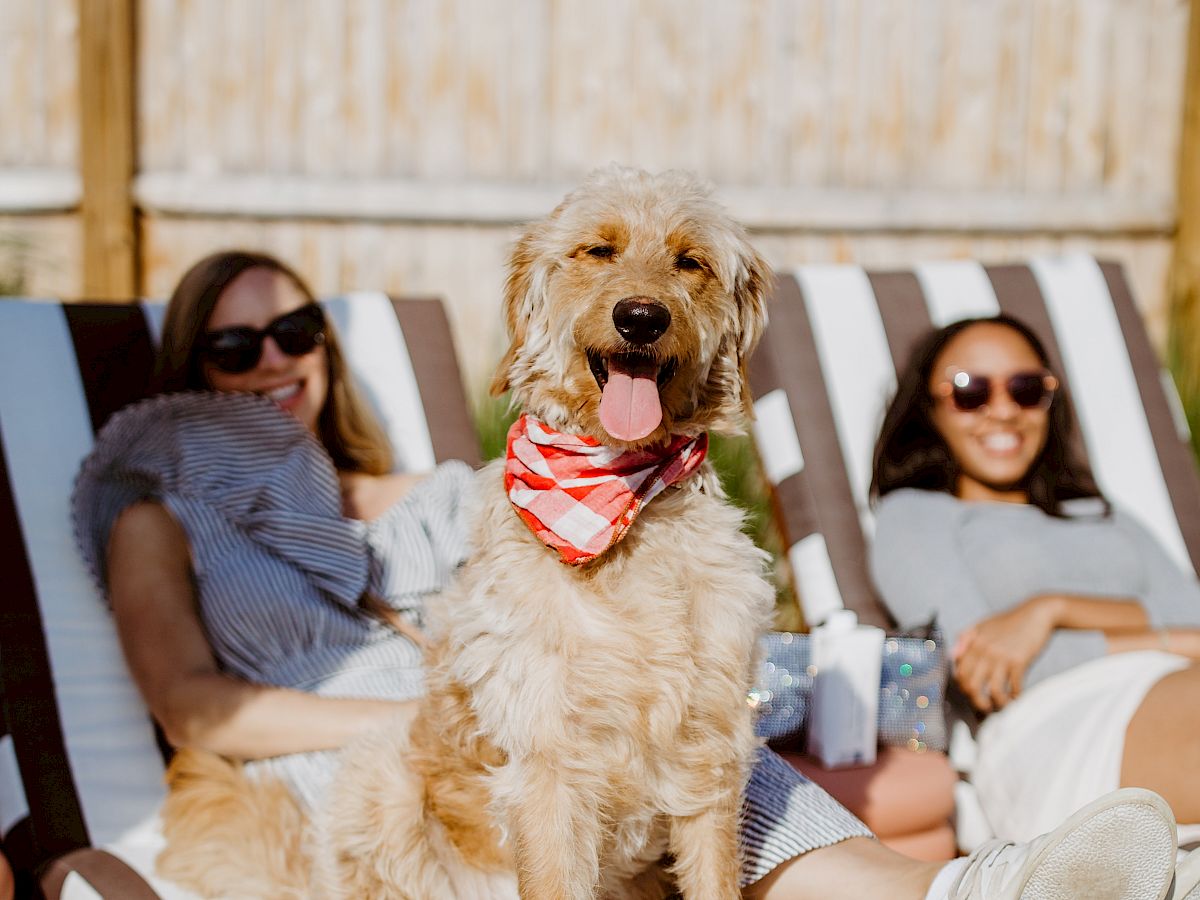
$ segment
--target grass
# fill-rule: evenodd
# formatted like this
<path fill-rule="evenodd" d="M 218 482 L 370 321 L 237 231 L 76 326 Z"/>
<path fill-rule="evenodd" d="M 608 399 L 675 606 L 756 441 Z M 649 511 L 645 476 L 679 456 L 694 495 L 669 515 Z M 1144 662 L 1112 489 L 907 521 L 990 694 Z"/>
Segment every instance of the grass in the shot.
<path fill-rule="evenodd" d="M 30 253 L 30 244 L 26 236 L 4 233 L 0 233 L 0 296 L 14 296 L 24 294 L 28 283 L 28 264 Z"/>
<path fill-rule="evenodd" d="M 1183 410 L 1190 431 L 1193 454 L 1200 465 L 1200 326 L 1195 324 L 1195 312 L 1200 305 L 1200 297 L 1190 294 L 1184 302 L 1179 302 L 1173 311 L 1166 356 L 1166 363 L 1176 385 Z"/>
<path fill-rule="evenodd" d="M 729 437 L 711 436 L 709 457 L 731 502 L 741 508 L 745 516 L 744 530 L 756 543 L 771 554 L 777 595 L 778 627 L 799 628 L 799 615 L 781 558 L 781 541 L 773 523 L 770 499 L 753 444 L 749 436 Z M 503 398 L 484 398 L 475 405 L 475 421 L 485 459 L 492 459 L 505 453 L 507 432 L 517 415 L 506 394 Z"/>

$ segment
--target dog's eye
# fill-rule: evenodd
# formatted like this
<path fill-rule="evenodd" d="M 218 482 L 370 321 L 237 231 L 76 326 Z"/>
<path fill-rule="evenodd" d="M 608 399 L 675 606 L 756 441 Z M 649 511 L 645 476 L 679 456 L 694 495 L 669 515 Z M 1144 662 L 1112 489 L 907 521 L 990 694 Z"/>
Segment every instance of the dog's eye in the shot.
<path fill-rule="evenodd" d="M 700 260 L 687 254 L 681 254 L 677 256 L 675 263 L 677 268 L 681 270 L 698 270 L 702 268 L 702 264 Z"/>
<path fill-rule="evenodd" d="M 603 259 L 609 259 L 614 255 L 615 251 L 613 247 L 609 245 L 599 245 L 588 248 L 585 253 L 593 257 Z"/>

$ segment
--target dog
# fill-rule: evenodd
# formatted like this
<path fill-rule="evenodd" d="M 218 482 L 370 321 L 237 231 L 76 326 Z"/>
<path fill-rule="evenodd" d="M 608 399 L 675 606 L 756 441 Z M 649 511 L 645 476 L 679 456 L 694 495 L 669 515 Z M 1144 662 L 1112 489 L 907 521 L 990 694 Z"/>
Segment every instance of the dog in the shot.
<path fill-rule="evenodd" d="M 724 900 L 740 896 L 738 822 L 756 741 L 746 698 L 754 675 L 757 640 L 774 611 L 774 591 L 764 577 L 766 557 L 741 530 L 742 514 L 727 502 L 704 453 L 708 433 L 736 433 L 751 413 L 745 366 L 765 324 L 770 270 L 736 224 L 695 176 L 612 167 L 598 171 L 518 239 L 511 257 L 503 305 L 510 345 L 495 374 L 493 394 L 509 392 L 523 413 L 510 436 L 510 453 L 480 470 L 471 517 L 474 551 L 451 588 L 430 603 L 429 691 L 411 726 L 378 731 L 347 746 L 323 807 L 302 830 L 282 788 L 269 796 L 219 759 L 181 753 L 172 767 L 172 789 L 164 814 L 170 844 L 158 868 L 212 896 L 528 900 L 685 897 Z M 537 491 L 547 471 L 567 465 L 568 483 Z M 595 534 L 572 527 L 594 515 L 607 523 Z M 236 828 L 238 848 L 257 847 L 258 867 L 226 838 Z M 214 847 L 207 855 L 171 850 L 176 847 Z"/>
<path fill-rule="evenodd" d="M 741 531 L 741 514 L 728 504 L 707 461 L 641 506 L 628 529 L 582 561 L 536 534 L 546 515 L 516 508 L 513 452 L 481 470 L 473 519 L 474 553 L 442 603 L 428 681 L 429 695 L 408 735 L 379 735 L 348 752 L 322 823 L 322 879 L 338 897 L 519 897 L 534 900 L 664 896 L 671 880 L 685 899 L 739 897 L 739 808 L 756 744 L 746 694 L 752 683 L 756 643 L 772 612 L 774 592 L 763 577 L 765 557 Z M 745 366 L 765 323 L 770 269 L 695 176 L 611 167 L 596 173 L 516 242 L 506 286 L 503 310 L 511 343 L 491 385 L 494 394 L 510 391 L 535 442 L 546 435 L 591 436 L 602 456 L 642 457 L 666 446 L 697 444 L 709 432 L 736 433 L 750 410 Z"/>

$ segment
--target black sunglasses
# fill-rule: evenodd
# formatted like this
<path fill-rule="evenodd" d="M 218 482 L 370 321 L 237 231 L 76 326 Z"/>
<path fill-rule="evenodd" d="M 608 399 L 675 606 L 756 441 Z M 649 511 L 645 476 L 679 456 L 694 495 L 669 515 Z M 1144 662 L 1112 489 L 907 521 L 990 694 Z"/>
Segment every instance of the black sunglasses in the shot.
<path fill-rule="evenodd" d="M 981 409 L 991 400 L 994 383 L 1000 383 L 1013 402 L 1023 409 L 1048 408 L 1059 385 L 1057 378 L 1044 371 L 1016 373 L 1003 380 L 956 370 L 947 373 L 947 379 L 935 387 L 934 395 L 951 400 L 955 408 L 961 411 L 976 411 Z"/>
<path fill-rule="evenodd" d="M 246 326 L 237 326 L 205 332 L 198 341 L 198 348 L 204 358 L 221 371 L 232 374 L 244 373 L 254 368 L 261 358 L 264 337 L 269 335 L 283 352 L 294 357 L 306 355 L 326 341 L 326 320 L 321 307 L 315 302 L 273 319 L 264 329 L 259 330 Z"/>

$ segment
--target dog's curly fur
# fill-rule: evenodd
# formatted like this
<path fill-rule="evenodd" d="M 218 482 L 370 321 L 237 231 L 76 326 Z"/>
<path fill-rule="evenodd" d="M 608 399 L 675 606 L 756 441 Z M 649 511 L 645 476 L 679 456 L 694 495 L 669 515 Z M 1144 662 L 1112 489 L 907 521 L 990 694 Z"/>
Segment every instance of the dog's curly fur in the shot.
<path fill-rule="evenodd" d="M 319 895 L 344 898 L 526 898 L 663 897 L 672 881 L 686 899 L 738 897 L 738 822 L 742 794 L 756 745 L 745 697 L 752 680 L 756 640 L 771 614 L 773 592 L 763 578 L 764 556 L 741 531 L 741 515 L 727 503 L 709 466 L 652 501 L 622 541 L 586 567 L 567 567 L 514 515 L 503 486 L 503 460 L 481 470 L 473 519 L 473 557 L 435 608 L 437 640 L 431 653 L 428 697 L 411 729 L 375 734 L 348 748 L 317 824 L 314 885 Z M 510 345 L 492 386 L 554 428 L 630 449 L 661 443 L 670 435 L 736 431 L 749 413 L 744 367 L 765 322 L 764 295 L 771 273 L 737 226 L 693 176 L 609 168 L 594 174 L 547 218 L 528 229 L 514 248 L 504 299 Z M 660 367 L 662 424 L 641 440 L 618 442 L 601 426 L 598 364 L 634 349 Z M 624 298 L 653 301 L 670 310 L 670 326 L 650 345 L 631 348 L 614 326 L 613 307 Z"/>

